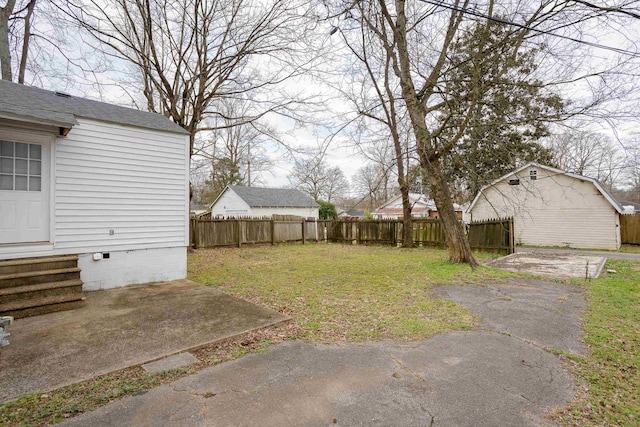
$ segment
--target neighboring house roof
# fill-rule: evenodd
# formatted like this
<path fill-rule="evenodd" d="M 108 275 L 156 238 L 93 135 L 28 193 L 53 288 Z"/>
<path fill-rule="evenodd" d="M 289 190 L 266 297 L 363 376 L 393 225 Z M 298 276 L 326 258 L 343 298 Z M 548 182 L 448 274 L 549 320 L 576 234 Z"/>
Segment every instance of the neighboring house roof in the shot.
<path fill-rule="evenodd" d="M 438 211 L 437 207 L 433 199 L 429 199 L 425 196 L 419 193 L 409 193 L 409 197 L 412 207 L 412 214 L 419 214 L 428 211 Z M 400 195 L 386 203 L 379 208 L 371 212 L 371 214 L 382 215 L 390 215 L 403 214 L 402 196 Z M 462 207 L 454 202 L 453 206 L 455 211 L 462 211 Z"/>
<path fill-rule="evenodd" d="M 252 187 L 248 187 L 233 185 L 228 185 L 220 194 L 211 205 L 212 208 L 225 192 L 232 191 L 235 193 L 252 208 L 279 207 L 310 208 L 318 208 L 319 206 L 314 200 L 300 191 L 295 189 L 268 188 Z"/>
<path fill-rule="evenodd" d="M 600 192 L 618 213 L 622 213 L 622 208 L 618 203 L 606 190 L 598 180 L 585 176 L 569 172 L 534 162 L 530 162 L 499 178 L 487 185 L 483 186 L 474 199 L 467 210 L 467 212 L 471 212 L 476 203 L 484 191 L 484 190 L 489 188 L 500 182 L 518 174 L 520 172 L 526 169 L 534 167 L 546 170 L 558 175 L 563 175 L 584 181 L 591 182 Z"/>
<path fill-rule="evenodd" d="M 68 95 L 0 80 L 0 118 L 57 126 L 68 130 L 78 123 L 76 119 L 78 117 L 157 130 L 179 133 L 188 134 L 185 130 L 164 116 L 159 114 L 114 105 L 106 103 Z"/>
<path fill-rule="evenodd" d="M 353 209 L 348 211 L 346 210 L 341 210 L 338 215 L 338 216 L 345 217 L 364 217 L 364 210 L 362 209 Z"/>
<path fill-rule="evenodd" d="M 623 201 L 619 201 L 619 204 L 624 207 L 630 206 L 634 208 L 632 209 L 637 212 L 640 212 L 640 203 L 638 203 L 622 200 Z"/>

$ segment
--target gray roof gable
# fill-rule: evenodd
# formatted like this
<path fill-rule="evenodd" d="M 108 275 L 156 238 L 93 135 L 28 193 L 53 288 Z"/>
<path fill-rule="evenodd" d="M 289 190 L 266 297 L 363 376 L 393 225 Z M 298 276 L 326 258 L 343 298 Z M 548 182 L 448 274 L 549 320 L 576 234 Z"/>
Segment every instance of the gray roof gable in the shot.
<path fill-rule="evenodd" d="M 295 189 L 266 188 L 252 187 L 248 187 L 233 185 L 227 186 L 247 203 L 251 207 L 305 207 L 316 208 L 320 206 L 311 198 L 300 191 Z"/>
<path fill-rule="evenodd" d="M 185 130 L 162 115 L 78 97 L 59 94 L 58 93 L 37 88 L 0 80 L 0 117 L 70 128 L 77 123 L 76 117 L 78 117 L 169 132 L 188 134 Z"/>

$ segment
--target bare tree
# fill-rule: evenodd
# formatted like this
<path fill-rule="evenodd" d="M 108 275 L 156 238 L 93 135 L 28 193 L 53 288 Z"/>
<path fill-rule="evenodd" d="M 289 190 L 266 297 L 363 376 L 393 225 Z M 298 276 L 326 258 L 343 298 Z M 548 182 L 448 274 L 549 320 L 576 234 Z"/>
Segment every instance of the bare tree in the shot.
<path fill-rule="evenodd" d="M 274 133 L 269 127 L 259 121 L 255 121 L 238 125 L 235 118 L 250 116 L 252 106 L 248 101 L 227 99 L 216 103 L 218 115 L 205 120 L 206 126 L 213 130 L 206 132 L 201 132 L 196 139 L 194 146 L 194 153 L 192 159 L 192 171 L 196 172 L 204 168 L 210 172 L 205 184 L 208 188 L 206 194 L 217 195 L 229 184 L 245 185 L 249 186 L 263 183 L 263 173 L 267 171 L 272 164 L 267 154 L 265 147 Z"/>
<path fill-rule="evenodd" d="M 609 49 L 622 55 L 598 71 L 587 65 L 584 55 L 576 54 L 576 39 L 581 47 L 590 43 L 579 40 L 584 27 L 604 19 L 602 11 L 583 13 L 586 6 L 575 3 L 544 1 L 534 4 L 523 2 L 506 2 L 498 4 L 492 0 L 480 2 L 423 0 L 414 2 L 372 0 L 356 2 L 340 2 L 341 13 L 336 13 L 347 22 L 339 25 L 342 31 L 363 34 L 366 39 L 374 39 L 381 44 L 397 82 L 390 90 L 396 90 L 404 105 L 415 140 L 417 155 L 441 217 L 451 262 L 469 262 L 472 268 L 477 265 L 453 208 L 452 195 L 443 163 L 466 136 L 469 128 L 491 102 L 496 87 L 502 84 L 548 91 L 580 82 L 588 89 L 589 96 L 575 100 L 562 116 L 590 113 L 594 117 L 605 110 L 595 108 L 622 96 L 635 86 L 630 76 L 636 75 L 633 52 Z M 522 67 L 516 72 L 513 66 L 523 53 L 532 50 L 542 52 L 535 60 L 544 64 L 535 70 Z M 460 41 L 470 32 L 475 32 L 472 48 L 467 50 L 462 59 L 455 52 Z M 614 72 L 625 83 L 620 84 L 608 77 Z M 548 116 L 540 109 L 540 119 L 549 120 Z M 512 120 L 509 114 L 499 114 L 505 119 Z M 557 41 L 571 39 L 571 45 Z M 377 75 L 378 82 L 384 82 L 384 76 Z M 494 31 L 506 25 L 505 31 Z M 517 126 L 518 116 L 512 123 Z"/>
<path fill-rule="evenodd" d="M 625 196 L 628 200 L 636 203 L 640 203 L 640 142 L 637 141 L 630 143 L 625 146 L 625 150 L 626 156 L 624 166 L 622 167 L 623 173 L 623 184 L 627 189 Z"/>
<path fill-rule="evenodd" d="M 253 1 L 247 0 L 105 0 L 80 0 L 76 3 L 69 0 L 59 6 L 60 14 L 87 32 L 97 41 L 96 50 L 123 60 L 132 66 L 140 78 L 148 110 L 166 115 L 190 133 L 192 154 L 198 131 L 212 130 L 202 125 L 205 118 L 221 114 L 215 107 L 215 100 L 244 98 L 262 106 L 253 116 L 232 117 L 235 126 L 251 122 L 269 113 L 277 112 L 296 117 L 300 99 L 279 93 L 285 80 L 302 74 L 305 67 L 316 58 L 305 57 L 304 36 L 311 24 L 304 3 L 284 0 Z M 267 96 L 259 96 L 258 91 L 269 92 Z"/>
<path fill-rule="evenodd" d="M 14 10 L 16 4 L 16 0 L 8 0 L 4 7 L 0 7 L 0 63 L 2 75 L 2 79 L 12 81 L 12 64 L 9 37 L 9 20 Z"/>
<path fill-rule="evenodd" d="M 624 168 L 625 158 L 619 149 L 605 135 L 593 132 L 574 130 L 565 133 L 554 135 L 548 139 L 547 145 L 551 148 L 554 156 L 553 160 L 558 167 L 566 171 L 595 178 L 610 189 L 621 183 L 619 181 Z"/>
<path fill-rule="evenodd" d="M 365 141 L 361 141 L 359 145 L 361 149 L 363 157 L 375 167 L 379 179 L 378 202 L 384 203 L 388 201 L 393 193 L 397 193 L 397 175 L 395 147 L 389 140 L 388 130 L 383 127 L 376 126 L 371 121 L 367 121 L 365 127 L 372 131 L 372 135 L 368 137 Z M 393 182 L 395 177 L 395 183 Z"/>
<path fill-rule="evenodd" d="M 386 184 L 388 174 L 384 167 L 374 163 L 370 163 L 359 169 L 354 176 L 352 181 L 353 187 L 356 192 L 365 202 L 365 208 L 370 210 L 376 208 L 387 201 L 387 190 Z"/>
<path fill-rule="evenodd" d="M 24 84 L 27 65 L 32 34 L 31 28 L 36 0 L 30 0 L 22 2 L 18 0 L 7 0 L 5 6 L 0 7 L 0 67 L 3 80 L 13 80 L 14 75 L 13 70 L 15 65 L 12 56 L 12 49 L 17 59 L 18 83 Z"/>
<path fill-rule="evenodd" d="M 342 171 L 339 167 L 331 167 L 327 164 L 326 157 L 326 151 L 322 148 L 312 150 L 302 157 L 295 160 L 293 169 L 288 179 L 292 187 L 298 189 L 311 197 L 315 200 L 322 200 L 330 202 L 336 198 L 344 195 L 348 190 L 348 183 Z"/>
<path fill-rule="evenodd" d="M 420 25 L 433 10 L 425 12 L 416 6 L 410 23 L 404 1 L 398 0 L 388 6 L 384 0 L 361 2 L 347 5 L 347 13 L 356 25 L 356 30 L 366 40 L 374 40 L 379 43 L 384 54 L 384 73 L 370 76 L 378 91 L 388 93 L 387 99 L 401 99 L 405 107 L 415 137 L 421 164 L 425 171 L 442 221 L 451 260 L 455 262 L 468 262 L 473 268 L 477 265 L 463 231 L 457 220 L 447 182 L 440 165 L 441 152 L 431 131 L 427 116 L 434 109 L 430 104 L 441 98 L 440 88 L 438 82 L 447 62 L 447 52 L 462 21 L 462 13 L 452 12 L 446 26 L 446 33 L 439 49 L 436 45 L 428 47 L 440 52 L 434 65 L 428 63 L 424 70 L 419 69 L 421 52 L 417 50 L 412 51 L 408 43 L 427 38 L 426 33 L 421 33 Z M 396 113 L 388 121 L 391 132 L 398 130 Z M 395 90 L 395 81 L 391 77 L 395 78 L 400 89 L 399 96 Z M 413 80 L 417 78 L 423 82 L 420 88 Z M 359 53 L 351 49 L 355 55 Z"/>
<path fill-rule="evenodd" d="M 374 146 L 362 151 L 380 166 L 379 171 L 383 172 L 380 177 L 387 190 L 389 171 L 395 170 L 403 207 L 403 247 L 409 248 L 413 246 L 413 233 L 411 213 L 412 207 L 409 197 L 409 182 L 407 177 L 409 158 L 409 142 L 411 138 L 408 131 L 406 112 L 402 98 L 395 89 L 399 82 L 393 71 L 391 52 L 384 47 L 379 38 L 369 32 L 370 28 L 365 25 L 360 25 L 354 30 L 342 31 L 343 39 L 354 60 L 349 69 L 349 74 L 340 91 L 350 102 L 359 115 L 366 124 L 358 127 L 359 139 L 363 138 Z M 363 5 L 358 3 L 355 7 L 359 8 Z M 366 13 L 364 9 L 360 9 L 362 14 Z M 391 153 L 387 148 L 391 145 Z"/>

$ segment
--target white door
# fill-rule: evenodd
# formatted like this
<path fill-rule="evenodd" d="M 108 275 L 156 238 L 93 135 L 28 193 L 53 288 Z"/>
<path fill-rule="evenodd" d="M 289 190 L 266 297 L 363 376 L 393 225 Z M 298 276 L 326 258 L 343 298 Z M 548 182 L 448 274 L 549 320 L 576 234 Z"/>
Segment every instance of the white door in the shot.
<path fill-rule="evenodd" d="M 46 242 L 50 240 L 50 198 L 49 194 L 50 182 L 50 138 L 38 136 L 30 138 L 15 132 L 0 132 L 0 245 L 20 243 Z"/>

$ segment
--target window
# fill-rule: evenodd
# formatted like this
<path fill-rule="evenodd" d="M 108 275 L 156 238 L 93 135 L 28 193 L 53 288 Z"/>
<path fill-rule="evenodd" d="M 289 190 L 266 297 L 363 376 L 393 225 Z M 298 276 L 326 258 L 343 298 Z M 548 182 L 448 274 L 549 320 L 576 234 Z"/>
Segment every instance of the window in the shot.
<path fill-rule="evenodd" d="M 530 180 L 533 181 L 537 179 L 537 170 L 535 169 L 531 169 L 530 172 Z"/>
<path fill-rule="evenodd" d="M 0 140 L 0 190 L 21 191 L 41 191 L 42 167 L 42 147 L 37 144 L 31 144 Z"/>

